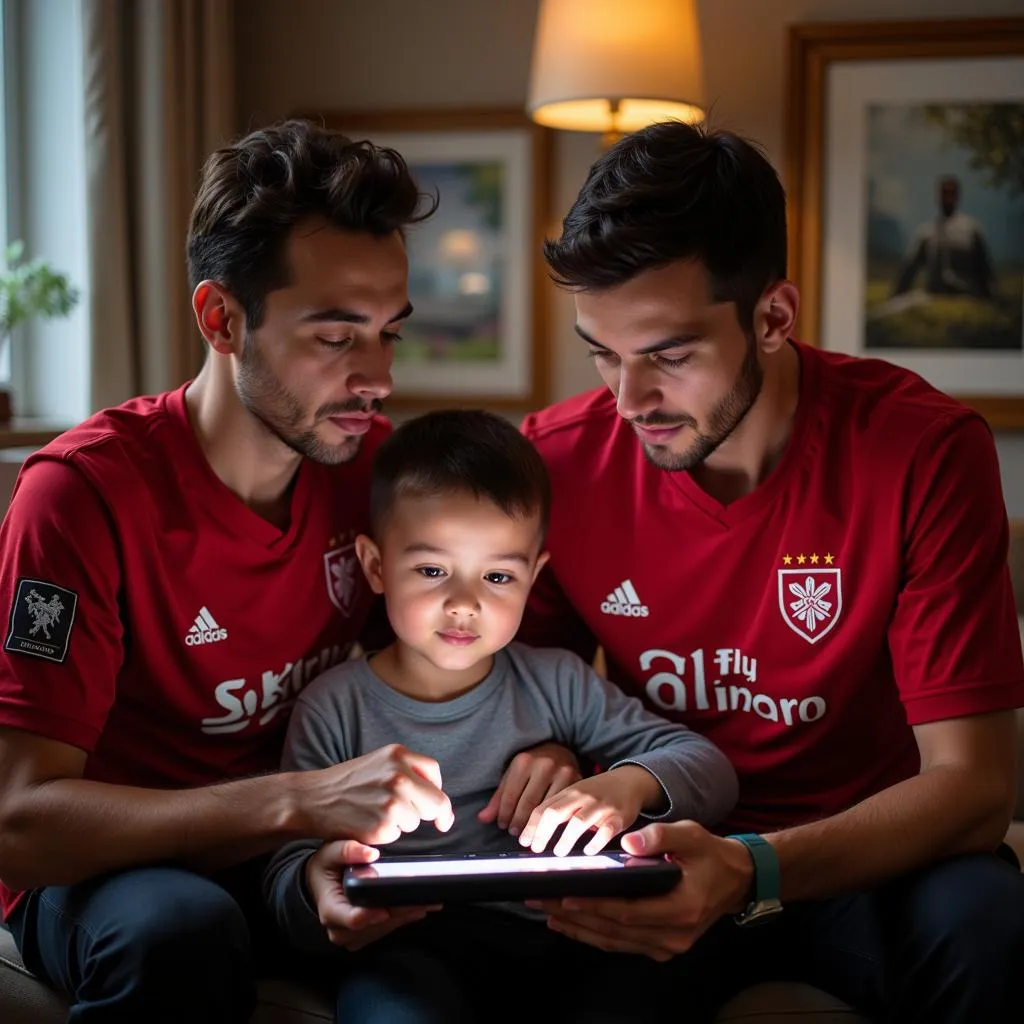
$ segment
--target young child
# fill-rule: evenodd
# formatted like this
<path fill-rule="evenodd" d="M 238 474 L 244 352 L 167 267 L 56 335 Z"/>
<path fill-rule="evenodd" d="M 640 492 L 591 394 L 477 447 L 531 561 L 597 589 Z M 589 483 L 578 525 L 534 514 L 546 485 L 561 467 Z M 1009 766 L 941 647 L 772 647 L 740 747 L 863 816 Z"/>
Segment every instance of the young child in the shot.
<path fill-rule="evenodd" d="M 301 693 L 291 717 L 281 766 L 289 771 L 326 767 L 396 743 L 435 760 L 455 817 L 450 829 L 426 821 L 388 845 L 388 854 L 494 853 L 527 847 L 540 853 L 563 827 L 552 852 L 565 855 L 591 831 L 583 852 L 595 853 L 641 817 L 714 823 L 732 809 L 739 785 L 730 763 L 713 744 L 685 727 L 663 719 L 601 678 L 575 654 L 558 649 L 536 649 L 514 642 L 531 585 L 545 562 L 543 543 L 550 499 L 545 466 L 529 441 L 505 419 L 485 412 L 446 411 L 427 414 L 400 426 L 376 454 L 371 494 L 372 537 L 359 536 L 355 551 L 373 591 L 383 595 L 395 638 L 386 648 L 327 670 Z M 480 999 L 494 994 L 493 965 L 520 956 L 539 967 L 538 949 L 585 958 L 607 958 L 620 965 L 635 958 L 601 953 L 546 930 L 536 911 L 521 906 L 454 908 L 396 929 L 349 958 L 350 975 L 339 995 L 339 1020 L 395 1020 L 408 1011 L 410 1020 L 457 1020 L 460 1013 L 496 1018 L 494 1006 L 481 1010 Z M 554 792 L 522 793 L 535 807 L 518 837 L 498 826 L 495 795 L 515 754 L 545 742 L 557 742 L 606 770 Z M 286 935 L 300 948 L 319 949 L 326 937 L 307 887 L 307 866 L 320 842 L 292 842 L 276 854 L 265 877 L 269 904 Z M 382 923 L 388 912 L 353 909 L 353 918 Z"/>

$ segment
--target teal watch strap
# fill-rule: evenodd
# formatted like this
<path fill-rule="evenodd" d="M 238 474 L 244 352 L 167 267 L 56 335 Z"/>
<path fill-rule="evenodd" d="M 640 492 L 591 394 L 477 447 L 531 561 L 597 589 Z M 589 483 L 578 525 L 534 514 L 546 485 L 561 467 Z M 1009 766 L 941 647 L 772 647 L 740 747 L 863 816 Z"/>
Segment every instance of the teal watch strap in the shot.
<path fill-rule="evenodd" d="M 754 864 L 754 903 L 760 903 L 767 900 L 779 900 L 781 889 L 779 862 L 773 847 L 761 835 L 750 833 L 729 835 L 724 838 L 737 840 L 747 847 Z"/>

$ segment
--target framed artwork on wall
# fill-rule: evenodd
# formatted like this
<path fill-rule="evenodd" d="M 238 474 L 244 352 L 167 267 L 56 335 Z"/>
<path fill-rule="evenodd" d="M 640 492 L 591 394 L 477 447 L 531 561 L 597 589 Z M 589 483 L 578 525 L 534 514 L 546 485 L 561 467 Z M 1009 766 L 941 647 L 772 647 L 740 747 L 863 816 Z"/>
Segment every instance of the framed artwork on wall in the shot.
<path fill-rule="evenodd" d="M 883 358 L 906 367 L 983 413 L 994 429 L 1024 429 L 1024 17 L 911 22 L 826 23 L 793 25 L 789 32 L 786 175 L 789 210 L 790 274 L 803 295 L 798 337 L 830 349 Z"/>
<path fill-rule="evenodd" d="M 422 110 L 370 112 L 337 110 L 306 116 L 353 137 L 396 149 L 406 160 L 422 192 L 438 196 L 438 209 L 428 220 L 407 230 L 412 314 L 397 345 L 393 372 L 395 387 L 389 410 L 482 405 L 496 410 L 529 411 L 548 401 L 547 300 L 554 286 L 546 274 L 541 248 L 548 222 L 550 195 L 550 131 L 534 124 L 519 110 Z"/>

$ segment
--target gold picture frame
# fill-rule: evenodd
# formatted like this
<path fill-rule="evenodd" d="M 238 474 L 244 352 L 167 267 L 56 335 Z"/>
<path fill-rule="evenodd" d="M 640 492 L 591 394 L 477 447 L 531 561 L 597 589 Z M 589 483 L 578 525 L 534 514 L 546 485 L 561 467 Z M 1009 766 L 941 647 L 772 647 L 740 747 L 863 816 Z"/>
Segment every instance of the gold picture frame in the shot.
<path fill-rule="evenodd" d="M 860 156 L 862 173 L 859 180 L 848 162 L 828 157 L 850 152 L 869 135 L 856 116 L 837 116 L 837 110 L 850 115 L 858 101 L 884 111 L 886 81 L 896 83 L 891 106 L 959 109 L 974 103 L 1024 105 L 1024 74 L 1018 74 L 1016 57 L 1024 68 L 1024 18 L 1002 18 L 797 24 L 789 30 L 785 160 L 789 221 L 790 276 L 801 290 L 802 303 L 797 336 L 810 343 L 856 353 L 857 347 L 845 333 L 849 317 L 830 328 L 828 319 L 838 317 L 828 296 L 860 291 L 856 315 L 867 317 L 868 258 L 840 240 L 839 222 L 848 217 L 866 247 L 871 181 L 866 178 L 867 156 Z M 940 388 L 982 413 L 994 429 L 1024 429 L 1024 368 L 1024 337 L 1020 339 L 1020 351 L 979 355 L 966 349 L 947 353 L 936 349 L 926 355 L 868 351 L 915 369 Z M 997 85 L 977 85 L 987 68 L 996 83 L 1006 72 L 1013 83 L 1004 100 Z M 866 100 L 850 99 L 848 85 L 863 78 Z M 934 100 L 921 91 L 921 82 L 935 82 Z M 957 66 L 965 70 L 964 76 L 948 73 Z M 918 366 L 936 367 L 932 377 Z M 829 335 L 845 334 L 841 343 Z"/>

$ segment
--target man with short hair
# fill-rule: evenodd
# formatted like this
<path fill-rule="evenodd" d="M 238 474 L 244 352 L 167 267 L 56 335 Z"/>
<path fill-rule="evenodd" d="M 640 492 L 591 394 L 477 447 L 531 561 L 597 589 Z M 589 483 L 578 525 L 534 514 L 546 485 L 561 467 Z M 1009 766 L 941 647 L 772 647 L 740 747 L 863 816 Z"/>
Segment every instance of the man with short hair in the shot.
<path fill-rule="evenodd" d="M 176 390 L 102 411 L 27 459 L 0 534 L 0 605 L 6 625 L 0 667 L 0 903 L 29 969 L 72 998 L 71 1021 L 221 1024 L 248 1021 L 255 1001 L 253 950 L 270 949 L 260 885 L 264 856 L 289 838 L 312 835 L 376 842 L 402 816 L 448 823 L 452 812 L 434 762 L 395 747 L 318 772 L 275 773 L 290 706 L 308 680 L 345 656 L 362 635 L 373 598 L 357 565 L 353 541 L 368 525 L 369 461 L 389 428 L 377 413 L 391 389 L 390 366 L 400 325 L 410 312 L 403 228 L 423 218 L 418 189 L 400 155 L 297 120 L 252 133 L 214 153 L 205 164 L 188 238 L 194 314 L 209 350 L 197 378 Z M 331 847 L 339 863 L 346 858 L 343 841 Z"/>
<path fill-rule="evenodd" d="M 1007 563 L 1008 529 L 993 438 L 984 419 L 902 368 L 803 346 L 791 338 L 800 296 L 786 276 L 786 201 L 777 175 L 756 145 L 730 133 L 665 122 L 627 136 L 595 163 L 557 238 L 545 246 L 554 279 L 574 292 L 578 331 L 606 386 L 527 417 L 522 426 L 548 463 L 554 490 L 547 566 L 537 581 L 520 639 L 572 647 L 589 659 L 600 645 L 613 681 L 704 734 L 731 758 L 740 777 L 740 803 L 719 835 L 691 822 L 651 825 L 622 840 L 630 853 L 667 853 L 682 863 L 683 881 L 670 896 L 635 904 L 584 900 L 548 905 L 552 928 L 601 948 L 678 959 L 680 1008 L 688 1021 L 709 1020 L 733 992 L 761 979 L 804 979 L 882 1020 L 963 1022 L 1015 1020 L 1024 997 L 1024 878 L 1000 848 L 1014 801 L 1014 709 L 1024 704 L 1024 674 Z"/>

